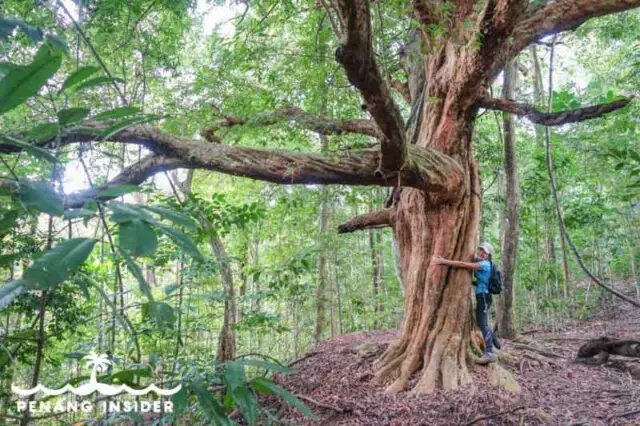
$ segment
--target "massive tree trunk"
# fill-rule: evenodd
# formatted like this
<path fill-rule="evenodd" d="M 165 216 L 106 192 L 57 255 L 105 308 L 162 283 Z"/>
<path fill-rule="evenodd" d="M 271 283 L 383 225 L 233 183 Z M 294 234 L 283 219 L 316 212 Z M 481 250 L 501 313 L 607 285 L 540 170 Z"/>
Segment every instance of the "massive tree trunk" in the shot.
<path fill-rule="evenodd" d="M 447 258 L 469 260 L 473 254 L 480 214 L 480 184 L 476 167 L 470 155 L 470 146 L 473 122 L 477 109 L 470 105 L 460 105 L 458 100 L 446 96 L 448 87 L 433 87 L 431 78 L 424 96 L 442 99 L 437 103 L 425 102 L 423 121 L 417 140 L 419 146 L 446 149 L 464 168 L 464 195 L 452 202 L 442 202 L 437 195 L 429 195 L 422 191 L 407 188 L 403 189 L 397 203 L 393 228 L 400 252 L 402 275 L 405 288 L 404 318 L 399 339 L 393 343 L 376 363 L 377 376 L 385 381 L 392 380 L 389 391 L 404 391 L 408 378 L 422 366 L 422 376 L 414 389 L 419 392 L 429 392 L 439 388 L 452 389 L 471 381 L 466 362 L 470 333 L 469 318 L 471 295 L 470 272 L 460 269 L 450 269 L 430 263 L 432 255 L 440 255 Z M 430 74 L 435 74 L 440 70 L 433 67 Z"/>

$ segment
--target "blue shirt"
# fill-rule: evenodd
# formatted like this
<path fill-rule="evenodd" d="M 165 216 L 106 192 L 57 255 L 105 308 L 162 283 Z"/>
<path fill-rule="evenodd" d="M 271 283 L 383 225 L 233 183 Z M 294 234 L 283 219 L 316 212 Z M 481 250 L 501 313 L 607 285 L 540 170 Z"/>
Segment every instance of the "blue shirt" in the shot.
<path fill-rule="evenodd" d="M 491 263 L 487 260 L 481 260 L 477 262 L 482 266 L 482 269 L 475 271 L 474 274 L 476 280 L 475 293 L 480 294 L 489 293 L 489 283 L 491 271 Z"/>

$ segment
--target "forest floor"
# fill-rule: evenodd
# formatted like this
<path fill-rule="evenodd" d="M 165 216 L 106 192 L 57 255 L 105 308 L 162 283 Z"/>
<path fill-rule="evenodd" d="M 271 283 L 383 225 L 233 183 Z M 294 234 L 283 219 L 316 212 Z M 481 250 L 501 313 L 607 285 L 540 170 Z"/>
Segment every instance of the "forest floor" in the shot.
<path fill-rule="evenodd" d="M 553 332 L 537 326 L 524 329 L 519 340 L 502 342 L 504 355 L 499 363 L 488 366 L 472 366 L 473 385 L 455 391 L 416 396 L 407 391 L 397 394 L 384 393 L 384 386 L 371 377 L 372 363 L 383 349 L 397 337 L 398 329 L 340 336 L 326 341 L 294 364 L 296 373 L 278 377 L 277 381 L 302 399 L 318 415 L 313 422 L 288 408 L 281 414 L 294 424 L 337 425 L 640 425 L 640 359 L 612 356 L 603 366 L 592 366 L 574 362 L 579 347 L 588 340 L 606 336 L 614 338 L 640 340 L 640 310 L 623 301 L 606 302 L 610 307 L 595 313 L 589 320 L 565 322 L 563 327 Z M 517 384 L 499 379 L 504 376 L 495 373 L 506 370 L 517 379 Z"/>

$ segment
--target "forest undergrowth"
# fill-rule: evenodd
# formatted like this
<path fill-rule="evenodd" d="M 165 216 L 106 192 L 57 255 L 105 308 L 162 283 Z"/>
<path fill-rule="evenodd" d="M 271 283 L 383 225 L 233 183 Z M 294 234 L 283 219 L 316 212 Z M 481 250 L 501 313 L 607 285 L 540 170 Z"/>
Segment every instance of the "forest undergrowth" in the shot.
<path fill-rule="evenodd" d="M 372 364 L 385 347 L 397 337 L 398 329 L 344 335 L 324 342 L 295 363 L 296 373 L 278 378 L 278 382 L 304 400 L 319 417 L 311 423 L 290 409 L 282 410 L 282 416 L 294 424 L 341 425 L 633 425 L 640 424 L 640 359 L 613 356 L 601 367 L 575 362 L 576 350 L 587 341 L 604 336 L 621 339 L 637 339 L 640 325 L 640 310 L 622 301 L 615 300 L 586 320 L 567 320 L 555 331 L 534 325 L 524 328 L 516 340 L 503 342 L 503 351 L 497 364 L 472 367 L 473 386 L 453 392 L 439 392 L 429 395 L 416 395 L 410 392 L 384 393 L 384 386 L 371 376 Z M 617 287 L 629 295 L 634 295 L 631 282 L 618 282 Z"/>

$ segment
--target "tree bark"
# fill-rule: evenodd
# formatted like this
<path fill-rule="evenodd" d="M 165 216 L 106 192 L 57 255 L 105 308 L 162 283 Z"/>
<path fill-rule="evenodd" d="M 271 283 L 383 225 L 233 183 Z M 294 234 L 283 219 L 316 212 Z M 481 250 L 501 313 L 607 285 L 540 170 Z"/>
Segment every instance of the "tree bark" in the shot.
<path fill-rule="evenodd" d="M 236 343 L 235 334 L 232 328 L 236 320 L 235 290 L 230 263 L 223 243 L 219 235 L 210 237 L 210 244 L 215 255 L 220 269 L 220 275 L 222 279 L 225 295 L 224 312 L 223 325 L 219 335 L 218 344 L 218 349 L 216 359 L 221 362 L 232 360 L 236 358 Z"/>
<path fill-rule="evenodd" d="M 503 292 L 500 300 L 501 306 L 498 322 L 501 336 L 510 339 L 514 338 L 516 334 L 514 323 L 514 312 L 513 308 L 514 294 L 514 280 L 519 238 L 519 224 L 520 220 L 519 209 L 519 187 L 517 165 L 515 135 L 515 120 L 512 114 L 504 112 L 503 116 L 505 163 L 506 193 L 504 212 L 504 232 L 502 244 Z M 517 58 L 506 65 L 504 73 L 503 98 L 514 99 L 517 82 Z"/>

